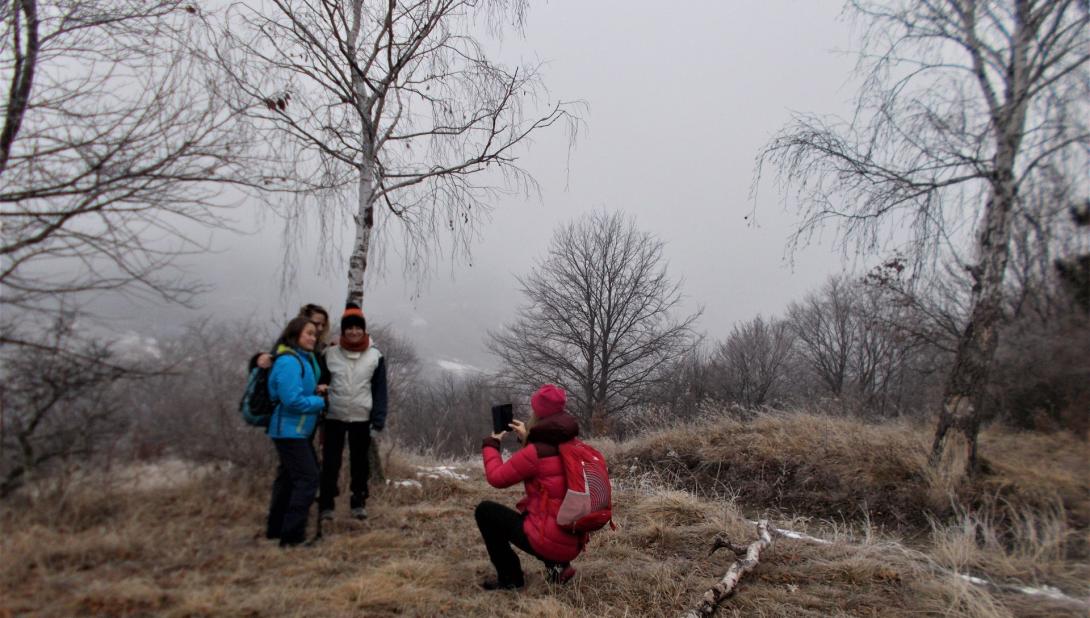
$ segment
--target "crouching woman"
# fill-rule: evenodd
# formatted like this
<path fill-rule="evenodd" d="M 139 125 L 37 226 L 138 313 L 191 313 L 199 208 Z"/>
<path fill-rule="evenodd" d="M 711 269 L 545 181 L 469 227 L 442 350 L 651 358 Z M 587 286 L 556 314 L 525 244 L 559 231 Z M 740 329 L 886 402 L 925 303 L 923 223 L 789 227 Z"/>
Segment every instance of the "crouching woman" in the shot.
<path fill-rule="evenodd" d="M 280 540 L 280 546 L 298 545 L 304 541 L 309 510 L 318 491 L 319 471 L 316 456 L 311 441 L 319 415 L 326 405 L 322 395 L 326 389 L 325 385 L 318 386 L 319 366 L 313 353 L 318 339 L 316 327 L 307 317 L 295 317 L 285 328 L 278 341 L 276 356 L 269 378 L 269 393 L 272 400 L 278 402 L 271 418 L 268 433 L 276 448 L 279 460 L 276 478 L 273 485 L 267 522 L 266 537 Z"/>
<path fill-rule="evenodd" d="M 512 545 L 544 562 L 548 581 L 561 584 L 572 577 L 575 571 L 569 564 L 581 551 L 586 541 L 585 535 L 568 532 L 557 524 L 557 513 L 566 491 L 564 470 L 557 446 L 576 437 L 579 432 L 577 420 L 565 411 L 566 396 L 564 390 L 548 383 L 531 396 L 532 417 L 528 425 L 515 420 L 511 425 L 524 446 L 505 463 L 500 453 L 500 440 L 505 432 L 494 434 L 484 440 L 482 450 L 486 479 L 495 488 L 505 488 L 522 481 L 526 494 L 518 503 L 515 510 L 491 501 L 485 501 L 476 506 L 475 517 L 490 559 L 497 572 L 497 579 L 481 583 L 486 590 L 523 588 L 525 583 L 520 561 Z"/>

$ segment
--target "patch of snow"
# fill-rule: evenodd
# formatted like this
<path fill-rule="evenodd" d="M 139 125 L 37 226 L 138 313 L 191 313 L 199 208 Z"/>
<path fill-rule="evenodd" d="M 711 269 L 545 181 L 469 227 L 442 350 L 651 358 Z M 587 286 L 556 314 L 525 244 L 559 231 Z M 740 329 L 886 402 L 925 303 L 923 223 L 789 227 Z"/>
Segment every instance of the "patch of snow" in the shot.
<path fill-rule="evenodd" d="M 1003 590 L 1017 592 L 1032 596 L 1042 596 L 1057 601 L 1072 603 L 1085 606 L 1090 605 L 1088 602 L 1068 595 L 1053 586 L 1044 585 L 1039 587 L 996 583 L 980 577 L 955 572 L 953 574 L 962 579 L 976 585 L 991 587 Z"/>
<path fill-rule="evenodd" d="M 452 360 L 439 359 L 435 362 L 442 370 L 461 376 L 484 373 L 482 369 L 472 365 Z"/>
<path fill-rule="evenodd" d="M 1033 596 L 1042 596 L 1054 600 L 1088 606 L 1090 602 L 1073 597 L 1052 586 L 1035 587 L 1009 584 L 1001 584 L 982 578 L 963 573 L 954 572 L 946 569 L 941 570 L 958 577 L 975 585 L 997 588 L 1002 590 L 1011 591 Z M 775 528 L 776 533 L 784 537 L 821 544 L 831 544 L 831 541 L 815 537 L 787 529 Z M 749 524 L 758 525 L 757 521 L 747 520 Z"/>
<path fill-rule="evenodd" d="M 788 530 L 776 529 L 780 534 L 788 538 L 803 540 L 820 544 L 831 544 L 831 541 L 815 537 L 794 531 Z M 756 526 L 756 522 L 753 522 Z"/>
<path fill-rule="evenodd" d="M 114 346 L 116 351 L 126 360 L 135 361 L 150 359 L 160 360 L 163 356 L 158 341 L 155 337 L 144 336 L 134 331 L 129 331 L 116 338 Z"/>
<path fill-rule="evenodd" d="M 458 471 L 457 467 L 453 466 L 420 466 L 415 476 L 431 479 L 447 478 L 457 480 L 470 480 L 469 476 Z"/>
<path fill-rule="evenodd" d="M 385 483 L 394 487 L 405 487 L 422 488 L 422 485 L 419 481 L 410 479 L 406 480 L 392 481 L 388 478 Z"/>

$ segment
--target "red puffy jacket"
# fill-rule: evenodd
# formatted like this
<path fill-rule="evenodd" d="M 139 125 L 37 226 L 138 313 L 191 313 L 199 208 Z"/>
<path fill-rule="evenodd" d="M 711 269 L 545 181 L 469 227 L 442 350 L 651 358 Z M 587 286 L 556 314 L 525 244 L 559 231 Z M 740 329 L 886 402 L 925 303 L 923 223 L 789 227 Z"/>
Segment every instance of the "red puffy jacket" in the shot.
<path fill-rule="evenodd" d="M 482 449 L 486 479 L 495 488 L 506 488 L 520 481 L 524 482 L 526 495 L 515 507 L 525 515 L 523 529 L 533 549 L 541 558 L 558 562 L 568 562 L 578 555 L 585 543 L 585 535 L 572 534 L 557 526 L 556 516 L 567 489 L 562 461 L 556 446 L 578 436 L 578 422 L 566 412 L 542 419 L 535 424 L 528 435 L 527 445 L 514 454 L 507 462 L 503 462 L 497 444 L 486 444 Z"/>

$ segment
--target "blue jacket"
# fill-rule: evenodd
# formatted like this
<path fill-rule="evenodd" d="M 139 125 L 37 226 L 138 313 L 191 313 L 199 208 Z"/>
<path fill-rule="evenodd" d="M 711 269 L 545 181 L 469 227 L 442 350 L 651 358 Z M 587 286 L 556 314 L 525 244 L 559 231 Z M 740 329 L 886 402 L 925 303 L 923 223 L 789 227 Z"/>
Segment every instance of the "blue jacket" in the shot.
<path fill-rule="evenodd" d="M 319 372 L 315 358 L 311 353 L 296 349 L 280 346 L 269 377 L 268 386 L 271 399 L 278 402 L 269 424 L 268 435 L 275 439 L 309 439 L 313 434 L 320 414 L 326 404 L 322 397 L 315 394 Z"/>

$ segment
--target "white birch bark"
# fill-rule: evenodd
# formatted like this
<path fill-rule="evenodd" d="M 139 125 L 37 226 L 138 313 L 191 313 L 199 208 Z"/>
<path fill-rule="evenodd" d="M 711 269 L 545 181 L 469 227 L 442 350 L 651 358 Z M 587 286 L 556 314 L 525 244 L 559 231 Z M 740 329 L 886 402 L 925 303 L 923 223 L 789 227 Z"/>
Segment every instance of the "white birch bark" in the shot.
<path fill-rule="evenodd" d="M 741 578 L 756 567 L 759 561 L 760 552 L 773 542 L 767 520 L 760 520 L 758 524 L 758 539 L 746 547 L 735 545 L 721 538 L 717 538 L 713 546 L 712 553 L 721 547 L 727 547 L 736 553 L 745 556 L 731 565 L 719 582 L 705 592 L 699 604 L 681 615 L 681 618 L 696 618 L 713 615 L 721 602 L 733 594 Z"/>
<path fill-rule="evenodd" d="M 373 205 L 374 185 L 373 176 L 370 172 L 370 165 L 364 165 L 360 167 L 359 192 L 357 206 L 357 211 L 354 216 L 355 226 L 355 236 L 348 264 L 347 283 L 347 302 L 356 303 L 363 308 L 365 276 L 374 224 L 374 210 Z"/>

